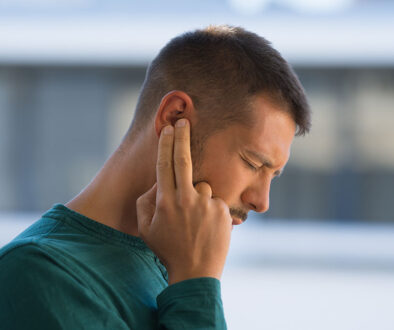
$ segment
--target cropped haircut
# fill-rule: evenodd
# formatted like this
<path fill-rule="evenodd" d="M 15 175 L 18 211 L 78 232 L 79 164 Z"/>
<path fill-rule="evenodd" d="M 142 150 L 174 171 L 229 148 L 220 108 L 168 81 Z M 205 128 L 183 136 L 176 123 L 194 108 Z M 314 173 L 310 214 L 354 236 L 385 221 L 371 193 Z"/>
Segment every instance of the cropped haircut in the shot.
<path fill-rule="evenodd" d="M 310 109 L 302 86 L 293 70 L 277 51 L 271 47 L 270 42 L 254 33 L 248 31 L 240 27 L 223 26 L 210 26 L 204 29 L 188 32 L 174 38 L 165 46 L 149 65 L 138 101 L 133 122 L 130 128 L 132 132 L 141 130 L 154 117 L 164 95 L 173 90 L 180 90 L 186 93 L 191 97 L 199 119 L 206 126 L 208 131 L 214 131 L 233 123 L 252 124 L 251 105 L 254 97 L 258 95 L 265 95 L 280 105 L 282 109 L 290 114 L 296 123 L 297 128 L 296 135 L 303 135 L 310 130 Z"/>

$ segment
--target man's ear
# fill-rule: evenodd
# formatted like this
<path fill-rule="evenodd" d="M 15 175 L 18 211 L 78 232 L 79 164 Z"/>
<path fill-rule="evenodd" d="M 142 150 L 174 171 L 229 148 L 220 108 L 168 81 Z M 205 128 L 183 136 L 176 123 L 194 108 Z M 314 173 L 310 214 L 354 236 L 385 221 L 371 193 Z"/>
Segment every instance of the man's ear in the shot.
<path fill-rule="evenodd" d="M 160 132 L 165 126 L 170 125 L 174 126 L 176 121 L 182 118 L 186 118 L 191 122 L 194 115 L 194 106 L 192 100 L 189 95 L 184 92 L 175 90 L 169 92 L 162 98 L 157 112 L 155 118 L 155 130 L 158 137 L 160 136 Z"/>

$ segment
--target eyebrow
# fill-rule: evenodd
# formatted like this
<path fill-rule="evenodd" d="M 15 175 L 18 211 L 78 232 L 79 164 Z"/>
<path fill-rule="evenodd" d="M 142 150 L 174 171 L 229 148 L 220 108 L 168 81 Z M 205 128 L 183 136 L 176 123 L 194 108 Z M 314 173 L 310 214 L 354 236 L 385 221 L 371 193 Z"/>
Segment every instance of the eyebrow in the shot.
<path fill-rule="evenodd" d="M 262 165 L 267 167 L 271 169 L 274 167 L 271 161 L 265 156 L 264 155 L 248 149 L 244 150 L 253 157 L 259 160 L 262 164 Z M 279 177 L 282 175 L 283 171 L 283 169 L 281 169 L 274 172 L 275 177 L 276 176 Z"/>

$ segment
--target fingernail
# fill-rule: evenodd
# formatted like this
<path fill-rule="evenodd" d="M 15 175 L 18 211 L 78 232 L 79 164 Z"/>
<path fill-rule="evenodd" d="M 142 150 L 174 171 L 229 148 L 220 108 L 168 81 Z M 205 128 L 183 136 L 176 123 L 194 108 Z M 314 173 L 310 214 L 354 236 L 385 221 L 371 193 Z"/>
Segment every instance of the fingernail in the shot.
<path fill-rule="evenodd" d="M 169 135 L 173 134 L 173 127 L 170 125 L 166 126 L 164 129 L 164 133 L 165 135 Z"/>
<path fill-rule="evenodd" d="M 176 123 L 176 127 L 184 127 L 186 124 L 186 120 L 184 119 L 179 119 Z"/>

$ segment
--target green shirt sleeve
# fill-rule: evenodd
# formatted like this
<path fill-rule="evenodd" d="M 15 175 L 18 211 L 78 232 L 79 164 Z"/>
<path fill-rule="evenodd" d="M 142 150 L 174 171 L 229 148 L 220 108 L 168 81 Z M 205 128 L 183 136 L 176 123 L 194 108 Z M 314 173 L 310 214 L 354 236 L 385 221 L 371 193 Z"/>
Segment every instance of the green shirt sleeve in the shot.
<path fill-rule="evenodd" d="M 159 329 L 226 329 L 226 324 L 224 316 L 220 290 L 220 281 L 214 278 L 205 277 L 207 278 L 199 278 L 182 281 L 169 286 L 161 292 L 157 298 L 158 312 L 158 317 Z"/>
<path fill-rule="evenodd" d="M 36 245 L 30 244 L 12 249 L 0 258 L 0 328 L 9 330 L 38 329 L 129 329 L 118 314 L 103 303 L 102 299 L 93 292 L 72 272 Z"/>

